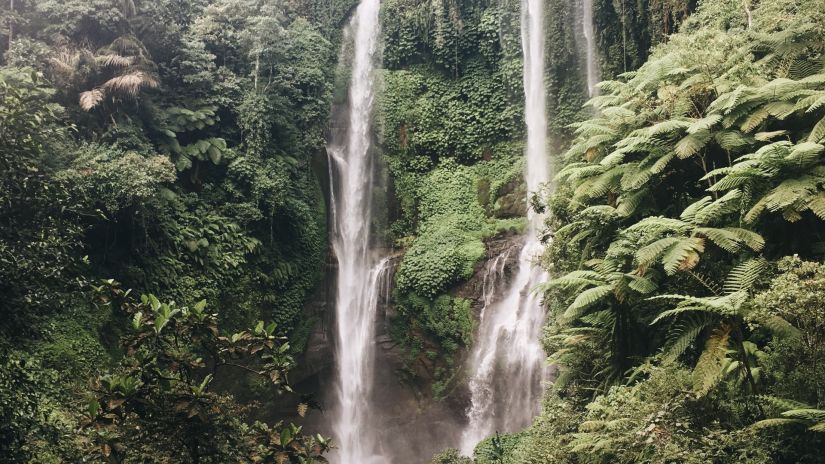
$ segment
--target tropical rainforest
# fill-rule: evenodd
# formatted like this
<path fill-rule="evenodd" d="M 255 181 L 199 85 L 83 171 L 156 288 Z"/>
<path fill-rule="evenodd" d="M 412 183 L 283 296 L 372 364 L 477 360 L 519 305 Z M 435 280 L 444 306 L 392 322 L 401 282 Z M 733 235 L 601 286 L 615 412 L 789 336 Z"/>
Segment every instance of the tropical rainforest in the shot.
<path fill-rule="evenodd" d="M 372 228 L 393 259 L 384 341 L 393 348 L 392 382 L 413 391 L 418 404 L 402 414 L 413 415 L 425 404 L 464 418 L 469 354 L 479 338 L 479 301 L 491 297 L 479 276 L 505 245 L 529 233 L 527 211 L 543 214 L 541 266 L 549 277 L 530 291 L 540 296 L 546 315 L 540 339 L 551 372 L 530 427 L 491 434 L 468 457 L 448 445 L 419 450 L 415 464 L 776 463 L 825 463 L 825 4 L 820 0 L 596 0 L 592 1 L 593 59 L 602 81 L 589 93 L 580 0 L 544 0 L 544 25 L 547 152 L 553 180 L 531 193 L 524 182 L 525 120 L 520 2 L 513 0 L 385 0 L 381 3 L 379 80 L 372 125 L 381 189 L 374 194 Z M 330 247 L 331 191 L 326 143 L 333 128 L 332 109 L 346 100 L 349 77 L 340 64 L 357 0 L 9 0 L 0 5 L 0 463 L 332 463 L 341 444 L 324 424 L 331 379 L 321 374 L 338 352 L 319 341 L 335 320 L 326 301 L 336 258 Z"/>

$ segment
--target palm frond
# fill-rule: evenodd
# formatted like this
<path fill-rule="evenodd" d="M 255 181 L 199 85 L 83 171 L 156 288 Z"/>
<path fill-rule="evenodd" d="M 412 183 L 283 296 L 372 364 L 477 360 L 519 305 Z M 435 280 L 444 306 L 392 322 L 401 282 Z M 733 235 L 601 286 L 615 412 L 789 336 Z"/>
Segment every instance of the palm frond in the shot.
<path fill-rule="evenodd" d="M 80 93 L 79 98 L 79 104 L 81 108 L 85 111 L 89 111 L 94 108 L 102 102 L 104 98 L 104 92 L 100 89 L 94 89 Z"/>
<path fill-rule="evenodd" d="M 130 73 L 114 77 L 105 82 L 102 86 L 105 90 L 121 92 L 133 98 L 137 97 L 140 90 L 145 87 L 156 88 L 159 84 L 156 78 L 142 71 L 135 71 Z"/>

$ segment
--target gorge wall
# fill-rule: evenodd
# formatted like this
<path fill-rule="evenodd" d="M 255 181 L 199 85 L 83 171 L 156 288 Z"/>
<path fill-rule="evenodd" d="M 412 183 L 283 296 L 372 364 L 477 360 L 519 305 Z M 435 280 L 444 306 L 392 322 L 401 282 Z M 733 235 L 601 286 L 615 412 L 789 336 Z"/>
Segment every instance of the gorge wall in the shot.
<path fill-rule="evenodd" d="M 498 273 L 498 286 L 506 286 L 518 266 L 518 252 L 524 240 L 527 190 L 523 178 L 525 129 L 520 30 L 521 3 L 507 0 L 493 3 L 480 1 L 411 3 L 400 1 L 385 1 L 380 9 L 383 46 L 375 111 L 376 141 L 381 160 L 374 175 L 387 183 L 373 194 L 376 211 L 371 223 L 380 244 L 393 259 L 376 307 L 374 390 L 370 402 L 373 430 L 380 430 L 381 454 L 392 462 L 423 462 L 439 449 L 458 446 L 470 401 L 466 360 L 476 340 L 481 309 L 489 302 L 484 290 L 492 273 Z M 603 67 L 607 78 L 626 62 L 638 63 L 647 51 L 650 34 L 628 35 L 631 23 L 648 24 L 647 15 L 623 9 L 625 24 L 623 47 L 594 49 L 596 42 L 615 32 L 597 28 L 600 21 L 616 25 L 614 6 L 567 0 L 544 5 L 545 78 L 549 154 L 559 153 L 571 138 L 569 125 L 589 114 L 582 106 L 593 90 L 594 70 Z M 330 257 L 326 280 L 306 310 L 318 319 L 297 375 L 298 386 L 317 392 L 327 405 L 336 401 L 327 388 L 335 380 L 332 304 L 336 256 Z M 328 431 L 329 413 L 312 413 L 309 421 Z M 585 25 L 586 19 L 594 22 L 589 30 Z"/>

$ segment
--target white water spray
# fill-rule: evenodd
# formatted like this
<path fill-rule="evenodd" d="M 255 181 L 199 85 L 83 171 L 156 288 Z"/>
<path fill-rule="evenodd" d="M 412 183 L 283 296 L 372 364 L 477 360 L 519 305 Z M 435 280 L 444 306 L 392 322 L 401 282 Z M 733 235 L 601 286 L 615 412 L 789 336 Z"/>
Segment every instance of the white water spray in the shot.
<path fill-rule="evenodd" d="M 544 216 L 530 211 L 528 215 L 528 231 L 519 256 L 517 273 L 503 293 L 503 298 L 496 301 L 485 300 L 477 341 L 469 361 L 471 404 L 467 412 L 468 424 L 462 435 L 460 448 L 463 454 L 470 455 L 479 441 L 496 432 L 512 432 L 528 426 L 532 417 L 539 412 L 542 383 L 546 370 L 544 364 L 545 355 L 539 340 L 545 315 L 538 295 L 531 291 L 535 285 L 546 280 L 548 275 L 533 262 L 542 249 L 538 234 L 543 225 Z M 527 163 L 525 177 L 529 195 L 551 180 L 546 150 L 546 132 L 547 124 L 545 111 L 543 0 L 522 0 L 521 29 L 524 65 L 525 115 L 527 130 Z M 493 263 L 493 276 L 497 275 L 495 269 L 498 260 Z"/>
<path fill-rule="evenodd" d="M 388 258 L 381 259 L 371 248 L 370 229 L 372 215 L 373 165 L 371 139 L 372 112 L 376 86 L 375 65 L 378 58 L 379 16 L 380 0 L 361 0 L 350 24 L 353 43 L 346 130 L 333 135 L 328 148 L 331 174 L 332 245 L 338 262 L 336 300 L 337 400 L 333 429 L 340 452 L 335 461 L 344 464 L 366 464 L 387 462 L 379 454 L 375 438 L 377 432 L 371 425 L 371 397 L 374 380 L 375 336 L 375 322 L 380 293 L 387 277 Z"/>
<path fill-rule="evenodd" d="M 595 51 L 595 33 L 593 21 L 593 7 L 592 0 L 583 0 L 582 7 L 582 19 L 583 35 L 585 40 L 586 74 L 588 93 L 590 97 L 596 96 L 598 90 L 596 86 L 599 80 L 598 68 L 596 64 Z"/>

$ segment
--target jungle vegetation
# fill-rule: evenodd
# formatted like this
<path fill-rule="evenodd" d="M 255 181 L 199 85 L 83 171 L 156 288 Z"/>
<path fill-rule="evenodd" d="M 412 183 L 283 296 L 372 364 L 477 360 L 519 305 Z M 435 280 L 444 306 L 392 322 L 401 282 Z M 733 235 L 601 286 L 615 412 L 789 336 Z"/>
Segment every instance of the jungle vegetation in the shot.
<path fill-rule="evenodd" d="M 549 309 L 543 344 L 558 373 L 532 426 L 520 433 L 492 436 L 469 457 L 435 449 L 434 463 L 825 463 L 825 65 L 825 11 L 820 0 L 595 0 L 594 21 L 601 82 L 598 95 L 588 101 L 579 36 L 578 1 L 546 1 L 548 120 L 555 180 L 528 204 L 521 177 L 524 130 L 518 2 L 513 0 L 385 0 L 382 5 L 383 59 L 375 130 L 390 187 L 384 200 L 382 241 L 400 252 L 393 292 L 392 338 L 405 350 L 404 378 L 432 402 L 447 399 L 464 378 L 460 363 L 473 340 L 474 314 L 462 287 L 486 258 L 492 240 L 521 232 L 527 207 L 548 211 L 543 263 L 553 278 L 539 288 Z M 331 108 L 343 90 L 335 69 L 342 31 L 355 0 L 13 0 L 0 5 L 0 459 L 10 463 L 129 463 L 324 462 L 330 439 L 266 413 L 268 400 L 291 392 L 289 374 L 299 361 L 318 318 L 304 307 L 321 283 L 328 258 L 324 140 Z M 314 402 L 293 405 L 300 418 Z"/>
<path fill-rule="evenodd" d="M 591 116 L 570 126 L 575 133 L 559 159 L 552 191 L 544 205 L 552 213 L 548 226 L 552 236 L 543 259 L 554 277 L 538 290 L 544 292 L 550 313 L 544 340 L 549 359 L 559 370 L 546 395 L 540 416 L 525 432 L 490 439 L 476 449 L 475 462 L 540 463 L 709 463 L 822 463 L 825 425 L 824 376 L 822 369 L 824 242 L 823 177 L 825 145 L 825 18 L 815 2 L 802 0 L 747 2 L 706 0 L 635 69 L 626 69 L 599 85 L 600 93 L 589 101 Z M 447 452 L 433 462 L 463 462 Z"/>

